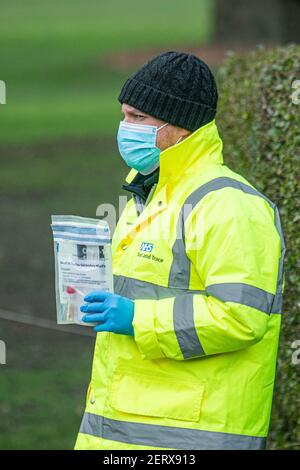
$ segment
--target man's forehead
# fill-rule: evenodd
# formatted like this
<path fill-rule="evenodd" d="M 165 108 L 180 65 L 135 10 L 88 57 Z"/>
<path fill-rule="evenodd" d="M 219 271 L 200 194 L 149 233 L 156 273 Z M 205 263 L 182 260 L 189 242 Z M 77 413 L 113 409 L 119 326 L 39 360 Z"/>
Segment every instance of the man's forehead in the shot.
<path fill-rule="evenodd" d="M 146 115 L 146 113 L 142 112 L 142 111 L 127 104 L 123 103 L 121 107 L 121 108 L 123 112 L 125 111 L 129 113 L 142 113 Z"/>

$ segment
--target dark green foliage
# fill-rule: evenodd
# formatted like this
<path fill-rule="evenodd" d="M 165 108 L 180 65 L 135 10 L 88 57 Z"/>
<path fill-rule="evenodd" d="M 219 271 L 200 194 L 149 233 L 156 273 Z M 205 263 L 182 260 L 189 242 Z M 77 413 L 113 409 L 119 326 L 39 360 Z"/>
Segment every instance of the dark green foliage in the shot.
<path fill-rule="evenodd" d="M 300 365 L 292 364 L 292 354 L 296 351 L 292 347 L 293 342 L 300 339 L 300 153 L 300 90 L 295 89 L 295 80 L 300 80 L 300 46 L 290 45 L 269 50 L 260 48 L 244 56 L 229 55 L 218 74 L 220 102 L 217 120 L 224 143 L 224 160 L 231 168 L 240 173 L 279 206 L 287 248 L 285 267 L 286 279 L 284 302 L 284 313 L 282 317 L 282 330 L 278 355 L 278 365 L 268 448 L 300 448 Z"/>

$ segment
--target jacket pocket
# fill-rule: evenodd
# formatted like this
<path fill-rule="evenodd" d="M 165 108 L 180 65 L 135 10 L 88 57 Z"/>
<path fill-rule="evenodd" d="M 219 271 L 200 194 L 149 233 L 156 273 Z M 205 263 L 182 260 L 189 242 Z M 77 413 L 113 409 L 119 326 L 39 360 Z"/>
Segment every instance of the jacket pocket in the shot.
<path fill-rule="evenodd" d="M 204 384 L 189 379 L 185 380 L 179 380 L 173 376 L 155 376 L 142 373 L 117 371 L 113 376 L 110 399 L 110 405 L 114 408 L 122 412 L 140 415 L 173 419 L 187 421 L 198 421 L 200 416 L 200 412 L 204 391 Z"/>

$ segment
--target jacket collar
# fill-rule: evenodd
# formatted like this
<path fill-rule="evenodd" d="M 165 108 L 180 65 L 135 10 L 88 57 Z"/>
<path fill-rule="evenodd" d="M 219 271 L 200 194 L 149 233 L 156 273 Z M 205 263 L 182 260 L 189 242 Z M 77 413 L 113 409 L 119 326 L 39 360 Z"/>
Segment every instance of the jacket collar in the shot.
<path fill-rule="evenodd" d="M 197 172 L 199 175 L 207 165 L 222 164 L 223 160 L 222 152 L 223 144 L 218 132 L 214 119 L 213 121 L 198 129 L 181 142 L 161 152 L 160 157 L 160 172 L 158 185 L 162 185 L 171 180 L 181 179 L 183 175 Z"/>
<path fill-rule="evenodd" d="M 150 187 L 158 179 L 157 189 L 167 183 L 182 179 L 183 175 L 197 172 L 199 175 L 208 165 L 219 164 L 223 164 L 223 157 L 222 152 L 223 144 L 214 120 L 195 131 L 182 141 L 175 145 L 163 150 L 160 154 L 160 162 L 159 171 L 154 172 L 154 180 Z M 146 178 L 139 179 L 141 175 L 133 169 L 128 173 L 126 181 L 129 185 L 125 185 L 124 189 L 131 190 L 136 183 L 144 185 L 146 180 L 153 177 L 153 173 Z"/>
<path fill-rule="evenodd" d="M 143 175 L 135 170 L 134 170 L 129 173 L 130 177 L 131 178 L 127 177 L 126 180 L 127 184 L 122 184 L 122 189 L 123 189 L 139 196 L 140 196 L 145 202 L 154 184 L 158 182 L 159 174 L 159 167 L 150 174 L 148 175 Z"/>

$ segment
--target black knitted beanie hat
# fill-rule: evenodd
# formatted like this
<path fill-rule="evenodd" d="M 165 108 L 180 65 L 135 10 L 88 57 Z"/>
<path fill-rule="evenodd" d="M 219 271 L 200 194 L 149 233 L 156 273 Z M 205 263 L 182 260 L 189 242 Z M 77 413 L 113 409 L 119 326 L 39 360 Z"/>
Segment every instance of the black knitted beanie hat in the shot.
<path fill-rule="evenodd" d="M 218 96 L 216 83 L 213 75 L 209 68 L 201 59 L 190 53 L 170 51 L 156 56 L 143 66 L 125 82 L 118 98 L 119 102 L 128 104 L 143 112 L 157 118 L 188 130 L 194 131 L 214 119 L 216 112 Z"/>

